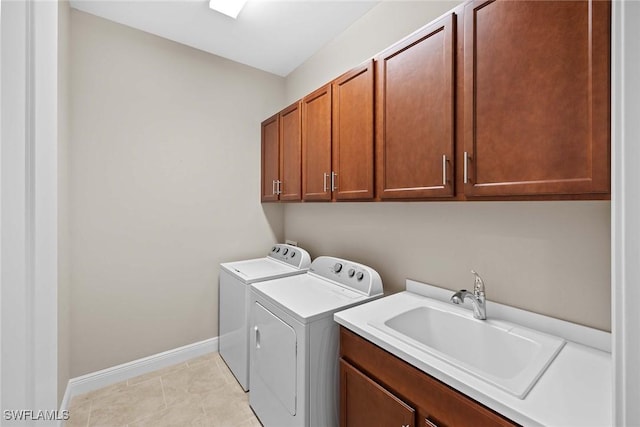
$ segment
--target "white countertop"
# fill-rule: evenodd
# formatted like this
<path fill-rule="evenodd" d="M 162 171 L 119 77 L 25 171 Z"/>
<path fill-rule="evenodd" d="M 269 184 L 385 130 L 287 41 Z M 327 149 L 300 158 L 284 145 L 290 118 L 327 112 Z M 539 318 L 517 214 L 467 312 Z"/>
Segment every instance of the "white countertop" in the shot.
<path fill-rule="evenodd" d="M 492 318 L 492 308 L 503 319 L 548 333 L 551 328 L 555 333 L 568 341 L 524 399 L 520 399 L 448 363 L 427 354 L 406 343 L 371 326 L 368 322 L 393 316 L 402 312 L 403 307 L 416 304 L 417 300 L 428 297 L 405 291 L 336 313 L 334 317 L 338 323 L 403 360 L 510 419 L 525 426 L 612 426 L 612 357 L 606 350 L 608 334 L 600 331 L 493 303 L 487 305 L 487 317 Z M 411 282 L 410 290 L 426 289 L 425 294 L 433 295 L 433 286 Z M 436 290 L 435 295 L 443 294 L 442 290 Z M 538 318 L 540 327 L 533 326 Z M 573 341 L 578 336 L 582 343 Z M 452 294 L 451 291 L 443 291 L 447 295 Z M 585 341 L 592 346 L 585 345 Z"/>

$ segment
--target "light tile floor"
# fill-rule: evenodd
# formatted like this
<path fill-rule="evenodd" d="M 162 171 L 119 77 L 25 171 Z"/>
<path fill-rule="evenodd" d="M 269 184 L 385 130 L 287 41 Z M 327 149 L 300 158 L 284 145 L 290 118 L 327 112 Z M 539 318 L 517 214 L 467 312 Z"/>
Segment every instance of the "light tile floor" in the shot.
<path fill-rule="evenodd" d="M 261 425 L 249 407 L 248 396 L 239 385 L 218 353 L 211 353 L 184 363 L 172 366 L 75 397 L 69 405 L 70 419 L 66 422 L 65 427 L 174 427 L 260 427 Z"/>

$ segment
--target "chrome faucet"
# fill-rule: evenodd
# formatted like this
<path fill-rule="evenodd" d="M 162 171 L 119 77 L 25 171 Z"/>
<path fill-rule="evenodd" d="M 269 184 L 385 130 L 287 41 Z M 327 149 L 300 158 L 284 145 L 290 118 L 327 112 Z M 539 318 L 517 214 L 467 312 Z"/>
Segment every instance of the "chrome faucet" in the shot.
<path fill-rule="evenodd" d="M 475 319 L 486 320 L 486 310 L 485 287 L 482 279 L 473 269 L 470 273 L 474 274 L 474 289 L 472 293 L 464 289 L 457 292 L 451 297 L 451 301 L 455 304 L 462 304 L 467 297 L 471 299 L 473 310 L 473 315 Z"/>

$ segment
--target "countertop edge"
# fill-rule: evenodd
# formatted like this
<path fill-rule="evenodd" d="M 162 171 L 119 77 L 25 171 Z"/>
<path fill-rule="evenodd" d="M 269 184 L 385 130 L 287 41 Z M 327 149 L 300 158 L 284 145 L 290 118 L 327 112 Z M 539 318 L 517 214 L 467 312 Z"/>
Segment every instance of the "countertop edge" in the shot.
<path fill-rule="evenodd" d="M 553 384 L 558 381 L 563 382 L 559 388 L 582 391 L 579 385 L 571 384 L 574 377 L 570 377 L 569 385 L 565 384 L 569 374 L 559 370 L 560 366 L 572 365 L 574 361 L 594 362 L 598 367 L 610 368 L 610 353 L 579 343 L 569 341 L 556 357 L 525 399 L 518 399 L 470 375 L 444 362 L 434 358 L 424 358 L 420 360 L 418 351 L 394 338 L 390 337 L 369 325 L 363 314 L 367 309 L 367 303 L 335 314 L 334 319 L 337 323 L 368 340 L 379 347 L 493 410 L 518 423 L 527 426 L 560 425 L 598 425 L 581 408 L 569 407 L 565 413 L 561 410 L 555 413 L 540 407 L 544 400 L 541 396 L 541 391 L 550 389 L 549 381 Z M 428 298 L 421 294 L 405 291 L 371 302 L 378 303 L 387 298 L 406 298 L 403 294 Z M 605 406 L 595 419 L 606 420 L 607 411 Z M 539 383 L 544 383 L 537 392 L 534 392 Z M 583 415 L 576 418 L 576 410 Z M 375 315 L 380 315 L 379 310 L 374 309 Z M 585 407 L 593 406 L 585 402 Z M 527 401 L 530 395 L 536 396 Z M 594 385 L 587 384 L 586 389 Z M 370 318 L 374 318 L 372 311 Z"/>

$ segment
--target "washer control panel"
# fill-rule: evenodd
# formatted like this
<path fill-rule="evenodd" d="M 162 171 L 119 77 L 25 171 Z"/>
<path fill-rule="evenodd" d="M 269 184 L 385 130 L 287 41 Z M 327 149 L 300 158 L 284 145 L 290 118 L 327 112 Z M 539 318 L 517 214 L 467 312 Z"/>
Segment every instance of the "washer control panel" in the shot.
<path fill-rule="evenodd" d="M 308 252 L 301 248 L 286 244 L 274 244 L 267 256 L 274 259 L 286 263 L 299 269 L 308 269 L 311 263 L 311 260 Z"/>
<path fill-rule="evenodd" d="M 326 256 L 322 256 L 315 259 L 310 265 L 309 272 L 333 281 L 346 288 L 352 289 L 369 296 L 381 295 L 383 292 L 381 279 L 378 273 L 372 268 L 352 261 Z"/>

